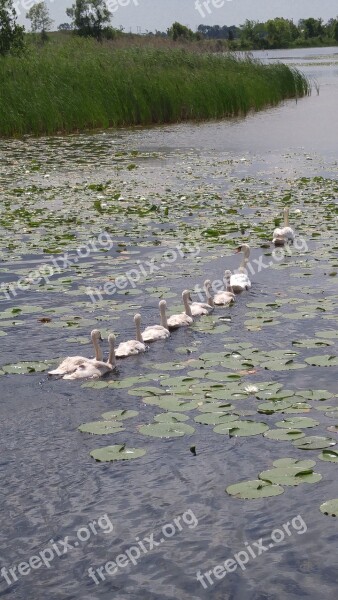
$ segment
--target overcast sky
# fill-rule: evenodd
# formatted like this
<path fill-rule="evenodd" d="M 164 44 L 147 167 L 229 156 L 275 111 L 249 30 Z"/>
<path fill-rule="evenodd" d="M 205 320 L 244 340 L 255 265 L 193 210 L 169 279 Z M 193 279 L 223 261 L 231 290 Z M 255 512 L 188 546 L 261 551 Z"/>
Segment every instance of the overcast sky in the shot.
<path fill-rule="evenodd" d="M 337 0 L 105 0 L 113 13 L 112 24 L 116 27 L 123 26 L 126 31 L 136 31 L 139 26 L 142 32 L 147 30 L 152 31 L 158 30 L 165 31 L 174 21 L 178 21 L 194 29 L 200 24 L 238 25 L 243 23 L 246 19 L 265 21 L 270 18 L 283 17 L 293 19 L 296 23 L 300 18 L 315 17 L 321 17 L 326 21 L 332 17 L 336 17 L 338 12 L 338 5 Z M 66 8 L 71 6 L 74 0 L 45 0 L 54 21 L 55 30 L 60 23 L 68 21 L 65 11 Z M 14 0 L 20 22 L 29 25 L 24 17 L 27 11 L 27 6 L 32 5 L 35 0 Z"/>

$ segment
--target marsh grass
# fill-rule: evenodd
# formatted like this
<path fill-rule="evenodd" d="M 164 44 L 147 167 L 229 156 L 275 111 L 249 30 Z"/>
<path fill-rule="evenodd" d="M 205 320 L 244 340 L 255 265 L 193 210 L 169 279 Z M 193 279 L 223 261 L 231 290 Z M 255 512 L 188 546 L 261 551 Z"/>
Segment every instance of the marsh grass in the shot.
<path fill-rule="evenodd" d="M 169 123 L 190 120 L 216 119 L 241 114 L 275 104 L 284 99 L 302 96 L 310 91 L 308 82 L 299 72 L 282 64 L 263 65 L 247 57 L 242 59 L 232 54 L 195 53 L 184 49 L 162 49 L 150 47 L 117 48 L 110 44 L 98 44 L 90 40 L 68 39 L 62 44 L 49 44 L 42 48 L 31 46 L 24 57 L 9 57 L 0 59 L 0 136 L 18 136 L 29 133 L 38 135 L 98 128 Z"/>

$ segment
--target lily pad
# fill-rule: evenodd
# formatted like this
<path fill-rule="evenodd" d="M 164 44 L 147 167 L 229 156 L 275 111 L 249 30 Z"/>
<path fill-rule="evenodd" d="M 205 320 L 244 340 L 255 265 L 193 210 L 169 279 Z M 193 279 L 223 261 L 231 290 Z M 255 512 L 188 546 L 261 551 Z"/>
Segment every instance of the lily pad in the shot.
<path fill-rule="evenodd" d="M 330 355 L 326 354 L 327 355 L 318 355 L 306 358 L 305 362 L 313 366 L 325 367 L 338 366 L 338 356 L 334 355 Z"/>
<path fill-rule="evenodd" d="M 278 427 L 290 429 L 303 428 L 311 428 L 316 426 L 320 424 L 320 422 L 308 417 L 294 417 L 292 418 L 288 418 L 281 421 L 276 422 L 274 426 Z"/>
<path fill-rule="evenodd" d="M 122 460 L 129 460 L 138 458 L 146 454 L 146 450 L 138 448 L 128 448 L 124 445 L 114 445 L 96 449 L 90 452 L 90 456 L 97 461 L 102 462 L 108 462 Z"/>
<path fill-rule="evenodd" d="M 330 449 L 324 449 L 318 457 L 321 460 L 328 462 L 333 462 L 338 463 L 338 452 L 334 451 Z"/>
<path fill-rule="evenodd" d="M 237 420 L 239 421 L 234 421 L 227 424 L 225 423 L 216 426 L 213 431 L 217 433 L 225 435 L 227 434 L 231 437 L 242 437 L 258 435 L 263 433 L 269 429 L 268 425 L 262 422 L 258 422 L 249 420 Z"/>
<path fill-rule="evenodd" d="M 103 421 L 91 422 L 80 425 L 78 428 L 79 431 L 99 435 L 112 434 L 121 431 L 125 431 L 121 424 L 115 421 L 111 421 L 105 420 L 107 421 Z"/>
<path fill-rule="evenodd" d="M 333 499 L 327 501 L 320 505 L 320 510 L 323 514 L 328 516 L 337 517 L 338 515 L 338 499 Z"/>
<path fill-rule="evenodd" d="M 292 430 L 286 429 L 288 430 L 278 429 L 272 429 L 265 433 L 264 432 L 264 437 L 266 437 L 272 440 L 283 441 L 290 441 L 305 437 L 305 433 L 301 431 L 296 429 Z"/>
<path fill-rule="evenodd" d="M 194 433 L 195 429 L 191 426 L 184 423 L 178 422 L 168 421 L 170 422 L 160 422 L 153 424 L 143 425 L 139 428 L 139 432 L 144 435 L 163 438 L 178 437 L 182 436 L 186 434 L 190 434 Z"/>
<path fill-rule="evenodd" d="M 288 466 L 284 467 L 279 467 L 264 471 L 259 474 L 259 478 L 265 481 L 282 485 L 291 486 L 296 486 L 302 483 L 316 483 L 322 479 L 321 475 L 313 472 L 312 468 L 306 469 L 301 469 L 297 466 Z"/>
<path fill-rule="evenodd" d="M 255 480 L 245 481 L 237 484 L 231 485 L 226 488 L 226 492 L 230 495 L 238 498 L 245 499 L 256 499 L 263 498 L 280 495 L 284 492 L 284 488 L 279 485 L 269 483 L 259 479 Z"/>
<path fill-rule="evenodd" d="M 112 411 L 106 412 L 101 415 L 105 420 L 118 421 L 119 421 L 127 419 L 132 418 L 138 415 L 138 411 L 128 410 L 116 410 Z"/>
<path fill-rule="evenodd" d="M 308 450 L 324 449 L 334 445 L 337 443 L 333 439 L 328 437 L 314 436 L 309 436 L 302 439 L 294 441 L 292 444 L 301 449 Z"/>
<path fill-rule="evenodd" d="M 161 413 L 155 416 L 154 420 L 158 422 L 172 422 L 170 423 L 183 422 L 189 420 L 189 416 L 184 414 L 172 412 L 164 412 L 166 413 Z"/>

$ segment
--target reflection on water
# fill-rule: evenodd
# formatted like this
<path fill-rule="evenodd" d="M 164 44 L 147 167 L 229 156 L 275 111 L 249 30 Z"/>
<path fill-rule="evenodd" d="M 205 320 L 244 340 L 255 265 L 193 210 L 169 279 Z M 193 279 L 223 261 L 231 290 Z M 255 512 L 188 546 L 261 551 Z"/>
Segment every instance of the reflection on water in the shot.
<path fill-rule="evenodd" d="M 92 327 L 119 332 L 121 341 L 133 335 L 132 315 L 140 308 L 146 325 L 158 321 L 158 297 L 166 296 L 170 310 L 178 309 L 180 292 L 207 277 L 218 279 L 226 267 L 237 268 L 234 245 L 250 240 L 253 259 L 271 261 L 271 249 L 264 248 L 285 200 L 291 203 L 292 224 L 307 243 L 307 248 L 252 274 L 253 289 L 230 309 L 218 309 L 217 316 L 231 316 L 230 332 L 214 335 L 199 326 L 177 332 L 166 342 L 160 342 L 145 355 L 123 362 L 117 379 L 160 372 L 159 364 L 197 357 L 204 352 L 222 352 L 227 343 L 248 342 L 261 351 L 293 348 L 294 340 L 315 339 L 319 331 L 330 331 L 332 346 L 323 352 L 336 353 L 336 259 L 337 139 L 337 53 L 332 49 L 263 52 L 263 60 L 283 59 L 301 68 L 321 85 L 319 94 L 238 119 L 217 122 L 36 139 L 0 141 L 0 226 L 4 239 L 0 267 L 1 281 L 16 281 L 53 257 L 72 251 L 107 230 L 115 243 L 110 252 L 95 252 L 55 276 L 44 286 L 34 285 L 1 303 L 0 335 L 1 339 L 0 366 L 25 360 L 55 360 L 62 355 L 82 353 L 81 345 Z M 194 599 L 274 600 L 323 597 L 330 600 L 336 596 L 336 522 L 318 512 L 321 502 L 337 496 L 335 465 L 317 460 L 318 450 L 305 453 L 286 442 L 274 442 L 261 436 L 232 438 L 215 434 L 211 427 L 190 422 L 197 428 L 193 436 L 164 440 L 142 436 L 138 425 L 151 422 L 158 410 L 124 388 L 86 388 L 75 382 L 49 381 L 44 372 L 30 375 L 1 375 L 2 506 L 5 517 L 1 532 L 1 566 L 14 567 L 42 551 L 54 540 L 74 539 L 77 529 L 107 513 L 115 527 L 109 535 L 95 535 L 47 565 L 11 577 L 11 586 L 2 573 L 0 595 L 13 599 L 161 599 L 167 598 Z M 246 479 L 254 479 L 280 457 L 305 458 L 315 459 L 323 480 L 314 486 L 287 487 L 281 496 L 255 501 L 238 500 L 225 494 L 225 487 Z M 272 532 L 300 514 L 308 531 L 291 537 L 205 590 L 196 578 L 197 571 L 207 572 L 261 537 L 267 541 Z M 165 251 L 185 241 L 200 245 L 198 260 L 186 255 L 127 290 L 121 290 L 94 307 L 86 295 L 86 286 L 101 286 L 140 263 L 155 259 L 158 266 Z M 98 569 L 142 539 L 190 509 L 198 517 L 198 527 L 185 529 L 142 556 L 137 564 L 121 568 L 96 586 L 87 569 Z M 257 371 L 242 376 L 245 383 L 272 380 L 291 390 L 324 389 L 336 393 L 335 368 L 308 367 L 297 370 L 268 371 L 258 366 Z M 117 408 L 139 410 L 137 418 L 125 425 L 126 431 L 115 436 L 96 437 L 77 432 L 78 424 L 99 419 L 103 412 Z M 124 463 L 98 464 L 88 454 L 95 447 L 124 442 L 147 450 L 145 458 Z M 307 415 L 321 421 L 313 435 L 325 435 L 334 421 L 324 412 L 312 408 Z M 297 347 L 300 360 L 324 351 Z M 240 400 L 240 409 L 252 411 L 254 399 Z M 271 427 L 277 418 L 264 415 Z M 180 354 L 182 348 L 190 348 L 191 354 Z M 89 345 L 83 345 L 83 353 L 89 355 Z M 189 451 L 195 444 L 197 457 Z"/>

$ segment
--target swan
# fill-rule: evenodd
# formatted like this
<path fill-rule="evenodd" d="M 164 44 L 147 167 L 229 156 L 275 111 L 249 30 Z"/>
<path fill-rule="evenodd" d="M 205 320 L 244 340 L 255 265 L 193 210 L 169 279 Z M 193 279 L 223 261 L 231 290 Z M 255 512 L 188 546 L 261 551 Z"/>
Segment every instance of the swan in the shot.
<path fill-rule="evenodd" d="M 168 330 L 176 329 L 183 326 L 188 326 L 193 323 L 192 314 L 189 303 L 190 293 L 188 290 L 184 290 L 182 293 L 183 304 L 184 303 L 185 312 L 179 314 L 171 315 L 167 320 Z"/>
<path fill-rule="evenodd" d="M 74 372 L 64 375 L 63 379 L 71 380 L 87 378 L 96 379 L 112 371 L 116 368 L 116 362 L 114 349 L 115 341 L 115 335 L 111 334 L 108 336 L 109 348 L 109 357 L 106 363 L 101 360 L 95 360 L 97 359 L 88 360 L 82 363 L 76 368 Z"/>
<path fill-rule="evenodd" d="M 86 362 L 89 362 L 93 360 L 102 361 L 103 357 L 99 342 L 102 338 L 99 330 L 96 329 L 91 331 L 91 340 L 93 344 L 95 353 L 95 359 L 89 359 L 86 357 L 81 356 L 67 357 L 55 370 L 49 371 L 48 375 L 64 375 L 69 374 L 75 371 L 78 367 Z"/>
<path fill-rule="evenodd" d="M 294 241 L 295 235 L 294 231 L 289 225 L 289 208 L 285 206 L 284 211 L 284 227 L 280 228 L 276 228 L 273 233 L 273 238 L 272 242 L 277 246 L 282 246 L 286 243 Z"/>
<path fill-rule="evenodd" d="M 236 253 L 243 252 L 244 256 L 237 273 L 231 275 L 230 282 L 231 285 L 235 294 L 251 288 L 251 282 L 246 272 L 246 267 L 250 254 L 250 248 L 248 244 L 244 244 L 237 248 Z"/>
<path fill-rule="evenodd" d="M 170 336 L 170 332 L 168 328 L 166 314 L 166 301 L 162 299 L 159 303 L 160 315 L 160 325 L 148 326 L 142 333 L 142 338 L 144 342 L 151 342 L 168 338 Z"/>
<path fill-rule="evenodd" d="M 210 291 L 211 285 L 210 279 L 204 282 L 204 290 L 206 295 L 207 303 L 199 302 L 192 302 L 190 305 L 191 312 L 193 317 L 196 316 L 209 315 L 214 309 L 214 302 Z"/>
<path fill-rule="evenodd" d="M 226 285 L 225 291 L 220 291 L 216 293 L 213 300 L 216 305 L 229 305 L 235 301 L 235 294 L 233 293 L 233 289 L 231 285 L 231 277 L 232 273 L 227 269 L 224 273 L 224 281 Z"/>
<path fill-rule="evenodd" d="M 141 315 L 137 314 L 134 316 L 134 320 L 136 328 L 136 339 L 125 342 L 120 343 L 114 355 L 118 358 L 123 358 L 141 353 L 146 351 L 146 347 L 143 340 L 140 327 L 141 323 Z"/>

